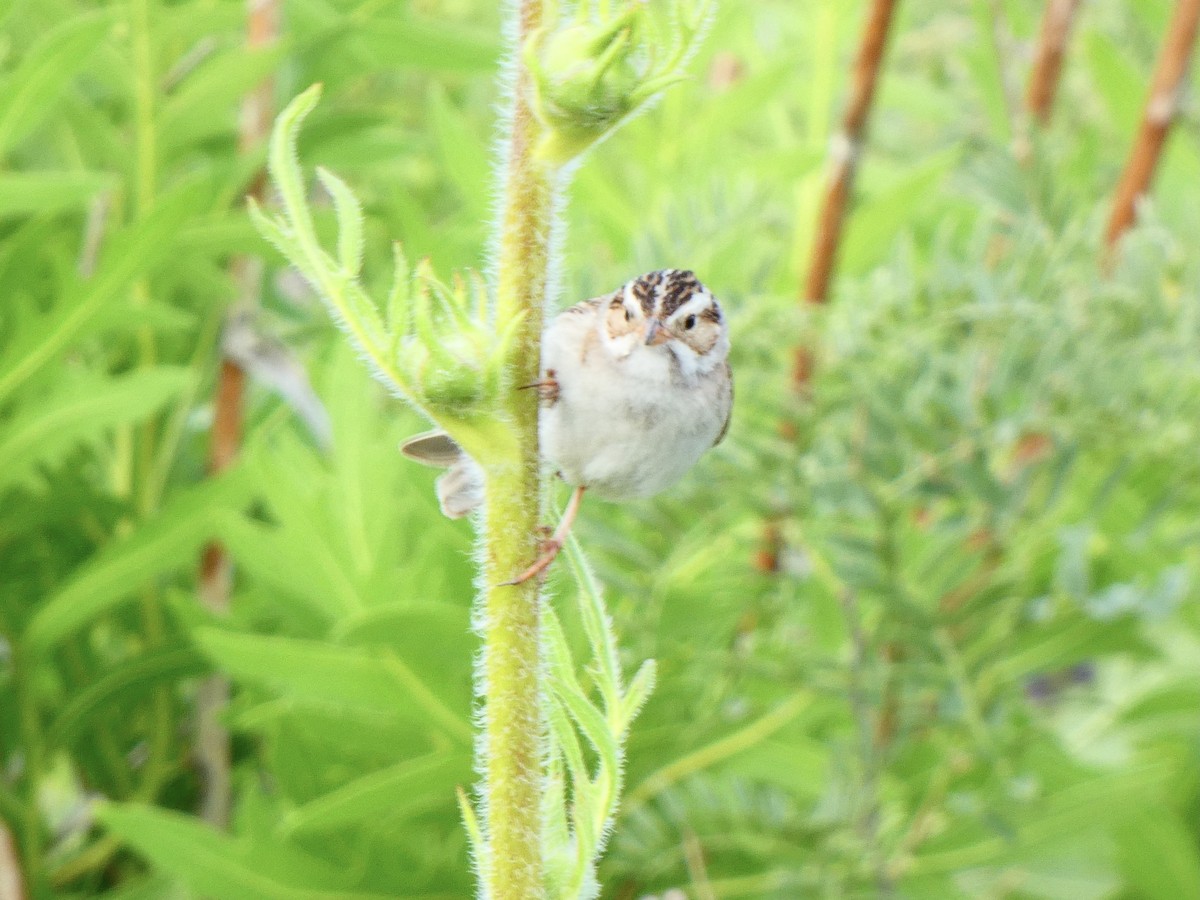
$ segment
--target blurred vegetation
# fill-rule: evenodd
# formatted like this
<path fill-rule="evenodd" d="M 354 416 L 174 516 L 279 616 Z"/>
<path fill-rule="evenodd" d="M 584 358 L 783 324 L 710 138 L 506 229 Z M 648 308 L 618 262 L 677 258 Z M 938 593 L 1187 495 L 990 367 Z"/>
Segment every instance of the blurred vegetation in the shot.
<path fill-rule="evenodd" d="M 619 507 L 589 502 L 577 530 L 609 598 L 627 672 L 646 657 L 658 660 L 658 686 L 629 737 L 625 801 L 600 872 L 606 898 L 634 898 L 680 888 L 693 898 L 852 897 L 1200 898 L 1200 252 L 1200 117 L 1187 103 L 1153 193 L 1111 279 L 1098 276 L 1099 235 L 1171 6 L 1168 0 L 1094 0 L 1080 15 L 1052 128 L 1034 135 L 1029 165 L 1014 162 L 1005 82 L 1023 84 L 1041 3 L 901 4 L 831 305 L 813 312 L 796 303 L 827 154 L 864 5 L 726 0 L 687 83 L 594 152 L 571 188 L 561 300 L 571 303 L 663 265 L 694 268 L 731 312 L 738 393 L 731 436 L 665 497 Z M 0 10 L 0 805 L 32 897 L 464 898 L 474 890 L 453 788 L 472 784 L 471 531 L 439 516 L 428 472 L 400 459 L 396 443 L 423 425 L 385 396 L 250 225 L 243 204 L 266 150 L 238 151 L 238 102 L 270 73 L 280 104 L 318 80 L 326 90 L 301 139 L 302 158 L 338 172 L 365 202 L 368 278 L 387 280 L 393 238 L 446 273 L 486 258 L 499 39 L 495 5 L 471 0 L 290 0 L 276 47 L 248 52 L 240 0 L 6 0 Z M 204 475 L 222 322 L 236 295 L 229 259 L 240 253 L 268 259 L 256 328 L 302 360 L 331 420 L 329 449 L 268 385 L 252 385 L 242 460 L 217 480 Z M 235 818 L 226 834 L 199 823 L 194 721 L 197 678 L 217 670 L 233 680 Z M 196 602 L 199 551 L 218 535 L 237 565 L 231 616 L 217 620 Z M 555 604 L 573 647 L 585 646 L 573 580 L 558 566 Z M 767 517 L 783 522 L 783 572 L 765 575 L 752 565 Z M 819 348 L 810 399 L 789 391 L 792 352 L 803 341 Z M 1019 52 L 996 54 L 993 15 Z"/>

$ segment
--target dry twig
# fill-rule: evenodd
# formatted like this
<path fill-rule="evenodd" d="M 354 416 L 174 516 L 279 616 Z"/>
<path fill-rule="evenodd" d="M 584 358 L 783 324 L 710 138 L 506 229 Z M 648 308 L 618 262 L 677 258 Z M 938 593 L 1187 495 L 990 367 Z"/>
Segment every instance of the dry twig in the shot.
<path fill-rule="evenodd" d="M 1114 203 L 1105 234 L 1104 266 L 1111 266 L 1115 248 L 1120 238 L 1135 222 L 1138 201 L 1149 189 L 1165 142 L 1177 113 L 1200 23 L 1200 0 L 1178 0 L 1162 46 L 1136 141 L 1116 191 Z"/>

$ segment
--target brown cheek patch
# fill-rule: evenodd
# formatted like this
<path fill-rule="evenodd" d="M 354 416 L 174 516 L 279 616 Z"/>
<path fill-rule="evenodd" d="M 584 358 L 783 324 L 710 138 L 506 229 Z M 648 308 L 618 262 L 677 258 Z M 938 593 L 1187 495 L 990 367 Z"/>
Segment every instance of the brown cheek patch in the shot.
<path fill-rule="evenodd" d="M 720 332 L 718 328 L 712 327 L 706 327 L 687 335 L 687 342 L 695 352 L 702 355 L 707 353 L 712 350 L 719 338 Z"/>

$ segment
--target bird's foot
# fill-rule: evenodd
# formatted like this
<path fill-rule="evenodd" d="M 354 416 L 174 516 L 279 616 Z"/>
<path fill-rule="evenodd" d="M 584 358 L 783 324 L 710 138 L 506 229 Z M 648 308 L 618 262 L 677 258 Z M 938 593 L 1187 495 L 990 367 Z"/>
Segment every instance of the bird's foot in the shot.
<path fill-rule="evenodd" d="M 559 396 L 559 384 L 556 378 L 556 372 L 552 369 L 548 369 L 543 380 L 520 386 L 521 390 L 536 388 L 541 402 L 548 406 L 552 406 L 557 400 Z"/>
<path fill-rule="evenodd" d="M 552 537 L 540 542 L 540 554 L 537 560 L 521 573 L 509 581 L 501 582 L 501 586 L 512 586 L 519 585 L 544 572 L 550 565 L 562 549 L 562 542 Z"/>
<path fill-rule="evenodd" d="M 580 506 L 585 487 L 581 486 L 575 488 L 558 527 L 549 537 L 545 536 L 547 530 L 544 526 L 538 530 L 542 537 L 539 556 L 534 563 L 511 580 L 501 582 L 499 586 L 511 586 L 520 585 L 543 572 L 550 566 L 561 550 Z"/>

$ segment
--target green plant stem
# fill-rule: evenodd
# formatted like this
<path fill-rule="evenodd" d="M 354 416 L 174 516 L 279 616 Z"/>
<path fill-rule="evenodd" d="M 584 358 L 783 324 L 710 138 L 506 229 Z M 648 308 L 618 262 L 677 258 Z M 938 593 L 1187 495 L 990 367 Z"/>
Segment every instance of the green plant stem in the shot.
<path fill-rule="evenodd" d="M 38 800 L 38 791 L 43 776 L 44 754 L 44 738 L 30 670 L 22 648 L 18 645 L 14 647 L 11 663 L 11 669 L 18 707 L 20 742 L 24 756 L 24 776 L 23 819 L 20 823 L 22 867 L 30 890 L 36 892 L 42 879 L 43 841 L 42 823 Z"/>
<path fill-rule="evenodd" d="M 542 490 L 539 476 L 536 398 L 531 391 L 512 390 L 505 400 L 505 411 L 516 436 L 517 456 L 489 466 L 487 474 L 485 571 L 486 651 L 486 830 L 488 849 L 483 872 L 491 900 L 533 900 L 543 896 L 541 816 L 543 784 L 539 586 L 536 578 L 515 586 L 499 586 L 524 569 L 535 556 Z M 518 10 L 515 89 L 512 98 L 505 192 L 498 251 L 496 315 L 501 329 L 516 316 L 523 317 L 510 359 L 511 385 L 538 381 L 543 308 L 546 290 L 554 200 L 553 173 L 533 158 L 540 128 L 528 104 L 531 80 L 518 52 L 530 33 L 542 23 L 542 0 L 521 0 Z"/>

